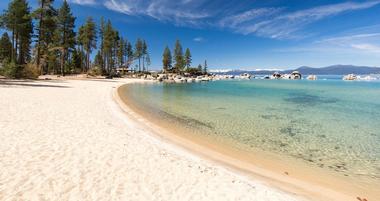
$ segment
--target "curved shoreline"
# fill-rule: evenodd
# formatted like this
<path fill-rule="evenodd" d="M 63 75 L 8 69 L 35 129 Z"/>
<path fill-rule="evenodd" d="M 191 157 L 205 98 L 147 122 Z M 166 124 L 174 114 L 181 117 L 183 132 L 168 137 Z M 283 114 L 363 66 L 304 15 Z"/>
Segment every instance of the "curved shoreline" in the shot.
<path fill-rule="evenodd" d="M 156 122 L 152 121 L 130 104 L 131 102 L 121 94 L 121 89 L 128 84 L 120 85 L 114 92 L 114 98 L 128 116 L 129 115 L 153 131 L 153 133 L 166 140 L 179 146 L 196 155 L 217 163 L 222 166 L 227 167 L 234 172 L 249 178 L 250 179 L 258 179 L 267 183 L 276 188 L 313 200 L 356 200 L 357 195 L 352 190 L 357 188 L 357 186 L 351 186 L 344 184 L 344 187 L 339 185 L 338 180 L 325 181 L 322 183 L 329 182 L 334 183 L 327 187 L 318 182 L 305 180 L 302 180 L 302 173 L 295 178 L 292 171 L 289 176 L 278 170 L 284 167 L 277 168 L 278 171 L 273 171 L 279 163 L 272 164 L 273 167 L 269 168 L 266 166 L 259 166 L 252 161 L 239 157 L 241 153 L 237 153 L 233 150 L 213 144 L 205 143 L 202 139 L 185 136 L 164 127 Z M 311 171 L 307 171 L 307 173 L 314 173 Z M 336 188 L 329 188 L 332 186 Z"/>

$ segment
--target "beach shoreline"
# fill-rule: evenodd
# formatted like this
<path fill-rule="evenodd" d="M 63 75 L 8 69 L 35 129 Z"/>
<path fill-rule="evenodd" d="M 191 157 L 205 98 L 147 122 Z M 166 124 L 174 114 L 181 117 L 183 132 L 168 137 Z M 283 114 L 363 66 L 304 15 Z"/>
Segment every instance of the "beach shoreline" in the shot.
<path fill-rule="evenodd" d="M 244 156 L 247 152 L 238 151 L 219 144 L 211 143 L 210 139 L 195 137 L 177 133 L 183 133 L 183 130 L 176 128 L 173 129 L 171 125 L 165 124 L 164 121 L 158 120 L 133 105 L 133 101 L 126 98 L 126 94 L 123 94 L 121 88 L 128 86 L 123 84 L 116 89 L 115 96 L 116 101 L 119 103 L 125 112 L 149 127 L 164 138 L 196 154 L 218 163 L 218 164 L 229 167 L 233 171 L 253 179 L 263 180 L 273 186 L 280 189 L 300 195 L 304 196 L 312 200 L 356 200 L 359 198 L 365 198 L 368 200 L 375 200 L 380 196 L 372 186 L 368 185 L 361 186 L 356 183 L 354 179 L 349 179 L 340 177 L 334 178 L 338 175 L 323 175 L 327 172 L 320 172 L 318 168 L 305 169 L 310 167 L 306 166 L 302 166 L 303 169 L 299 169 L 300 165 L 299 161 L 293 161 L 297 165 L 284 165 L 287 161 L 281 161 L 281 158 L 274 158 L 280 161 L 273 161 L 273 155 L 261 152 L 259 155 Z"/>
<path fill-rule="evenodd" d="M 259 180 L 251 180 L 232 171 L 228 168 L 204 159 L 164 139 L 132 117 L 125 114 L 113 98 L 116 88 L 124 84 L 143 81 L 128 79 L 75 79 L 62 78 L 50 80 L 0 80 L 1 111 L 6 115 L 0 115 L 0 131 L 2 138 L 0 145 L 0 200 L 170 200 L 281 200 L 286 201 L 306 200 L 303 196 L 272 187 L 268 184 Z"/>

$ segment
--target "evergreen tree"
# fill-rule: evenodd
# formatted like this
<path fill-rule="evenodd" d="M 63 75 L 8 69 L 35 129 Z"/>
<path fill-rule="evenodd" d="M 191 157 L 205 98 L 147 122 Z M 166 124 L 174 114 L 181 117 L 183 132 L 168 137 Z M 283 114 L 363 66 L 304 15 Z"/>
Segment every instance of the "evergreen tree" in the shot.
<path fill-rule="evenodd" d="M 206 74 L 207 74 L 207 70 L 208 68 L 207 64 L 207 60 L 204 61 L 204 66 L 203 73 Z"/>
<path fill-rule="evenodd" d="M 122 36 L 118 42 L 117 55 L 118 64 L 119 66 L 123 66 L 125 62 L 126 48 L 126 42 L 123 38 Z"/>
<path fill-rule="evenodd" d="M 202 73 L 202 69 L 203 71 L 202 66 L 200 63 L 198 66 L 198 72 Z"/>
<path fill-rule="evenodd" d="M 98 51 L 95 57 L 94 62 L 95 66 L 99 67 L 103 66 L 103 58 L 101 52 L 102 51 Z"/>
<path fill-rule="evenodd" d="M 151 65 L 151 61 L 149 53 L 147 53 L 146 56 L 145 61 L 146 59 L 146 71 L 148 71 L 148 67 Z"/>
<path fill-rule="evenodd" d="M 115 45 L 118 34 L 113 28 L 110 20 L 109 19 L 102 29 L 103 41 L 103 46 L 102 50 L 103 54 L 103 58 L 105 69 L 107 73 L 111 73 L 112 68 L 113 69 L 115 61 L 114 62 L 115 51 L 114 53 L 115 47 L 114 49 Z"/>
<path fill-rule="evenodd" d="M 25 0 L 12 0 L 9 4 L 7 9 L 2 16 L 2 23 L 4 27 L 12 33 L 11 42 L 12 40 L 11 60 L 17 62 L 17 64 L 25 64 L 30 58 L 30 47 L 33 28 L 29 5 Z"/>
<path fill-rule="evenodd" d="M 143 71 L 146 71 L 145 64 L 145 59 L 148 53 L 147 49 L 147 45 L 145 41 L 146 40 L 143 40 L 142 45 L 142 52 L 143 66 Z"/>
<path fill-rule="evenodd" d="M 96 48 L 97 36 L 96 26 L 92 18 L 90 16 L 88 19 L 87 17 L 86 23 L 80 27 L 79 31 L 79 35 L 78 38 L 80 42 L 83 46 L 85 51 L 86 51 L 86 62 L 85 69 L 86 71 L 89 70 L 90 66 L 90 53 L 91 55 L 93 49 Z"/>
<path fill-rule="evenodd" d="M 39 0 L 39 7 L 38 9 L 34 11 L 33 15 L 36 20 L 38 21 L 36 29 L 37 31 L 37 42 L 36 47 L 37 51 L 35 61 L 38 67 L 40 64 L 41 59 L 45 58 L 48 53 L 48 49 L 50 45 L 53 41 L 52 40 L 55 29 L 56 29 L 55 20 L 57 13 L 52 4 L 53 4 L 54 0 Z M 41 74 L 45 73 L 44 72 L 43 66 L 41 66 Z"/>
<path fill-rule="evenodd" d="M 100 54 L 102 60 L 101 64 L 100 68 L 101 67 L 103 71 L 105 70 L 104 57 L 105 59 L 104 46 L 104 38 L 105 26 L 105 22 L 103 17 L 102 16 L 100 20 L 99 35 L 101 40 L 100 45 L 100 50 L 99 54 Z"/>
<path fill-rule="evenodd" d="M 4 32 L 0 40 L 0 62 L 7 61 L 5 62 L 9 62 L 11 58 L 12 46 L 12 44 L 9 37 L 7 32 Z"/>
<path fill-rule="evenodd" d="M 76 38 L 76 43 L 78 47 L 78 53 L 80 60 L 80 66 L 77 67 L 82 69 L 80 70 L 83 72 L 85 72 L 86 71 L 85 66 L 86 60 L 85 62 L 84 54 L 85 56 L 84 50 L 84 46 L 85 28 L 86 27 L 82 26 L 78 29 L 77 40 Z"/>
<path fill-rule="evenodd" d="M 72 54 L 72 67 L 73 73 L 75 73 L 77 69 L 81 69 L 81 64 L 82 62 L 80 52 L 76 49 L 75 48 Z"/>
<path fill-rule="evenodd" d="M 31 16 L 30 11 L 30 9 L 26 0 L 22 0 L 22 4 L 21 8 L 18 8 L 21 10 L 22 16 L 18 25 L 19 33 L 19 38 L 18 36 L 19 41 L 18 64 L 25 64 L 30 61 L 31 57 L 31 48 L 33 29 L 33 25 Z"/>
<path fill-rule="evenodd" d="M 139 62 L 138 65 L 138 71 L 141 72 L 141 58 L 143 55 L 143 41 L 139 38 L 138 38 L 135 44 L 135 49 L 134 54 L 135 52 L 135 58 L 137 58 Z"/>
<path fill-rule="evenodd" d="M 126 49 L 126 53 L 128 58 L 127 59 L 127 68 L 129 68 L 132 63 L 134 59 L 134 55 L 132 46 L 130 42 L 127 42 Z"/>
<path fill-rule="evenodd" d="M 185 65 L 184 64 L 184 60 L 182 47 L 179 40 L 176 40 L 174 51 L 175 67 L 175 72 L 180 73 L 178 72 L 182 71 Z"/>
<path fill-rule="evenodd" d="M 11 40 L 12 44 L 11 55 L 11 60 L 14 61 L 16 60 L 16 55 L 17 49 L 14 48 L 18 47 L 15 45 L 16 39 L 15 40 L 17 33 L 18 35 L 17 26 L 17 18 L 18 18 L 17 14 L 17 10 L 18 4 L 21 2 L 18 0 L 12 0 L 8 5 L 8 9 L 4 11 L 4 13 L 2 16 L 2 26 L 4 27 L 12 33 Z"/>
<path fill-rule="evenodd" d="M 188 68 L 190 68 L 192 61 L 192 56 L 189 48 L 187 48 L 185 52 L 185 66 Z"/>
<path fill-rule="evenodd" d="M 166 73 L 170 71 L 172 66 L 172 58 L 170 50 L 167 45 L 165 49 L 164 48 L 163 58 L 162 63 L 163 61 L 163 69 L 164 73 Z"/>
<path fill-rule="evenodd" d="M 74 30 L 75 24 L 75 20 L 76 18 L 72 15 L 70 7 L 66 0 L 64 0 L 64 1 L 61 7 L 58 12 L 57 23 L 57 28 L 56 33 L 55 31 L 57 41 L 57 45 L 60 51 L 61 55 L 60 54 L 61 60 L 61 74 L 65 76 L 65 62 L 68 57 L 69 52 L 75 47 L 75 34 Z"/>

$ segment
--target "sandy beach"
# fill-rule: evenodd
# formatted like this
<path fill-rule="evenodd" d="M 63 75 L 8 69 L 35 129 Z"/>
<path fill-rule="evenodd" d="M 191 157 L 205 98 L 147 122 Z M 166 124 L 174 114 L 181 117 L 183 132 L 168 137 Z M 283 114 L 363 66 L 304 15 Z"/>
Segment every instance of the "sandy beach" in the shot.
<path fill-rule="evenodd" d="M 0 80 L 0 131 L 1 135 L 0 150 L 0 200 L 269 200 L 306 200 L 302 196 L 286 192 L 261 181 L 246 178 L 215 162 L 205 159 L 163 139 L 123 111 L 113 98 L 115 90 L 121 85 L 135 80 L 60 80 L 38 81 L 18 81 Z"/>

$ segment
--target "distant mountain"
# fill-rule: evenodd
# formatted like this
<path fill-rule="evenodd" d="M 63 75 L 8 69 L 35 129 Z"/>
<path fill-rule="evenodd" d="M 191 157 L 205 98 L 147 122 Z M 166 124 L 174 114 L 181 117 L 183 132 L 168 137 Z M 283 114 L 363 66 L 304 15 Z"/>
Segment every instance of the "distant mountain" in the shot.
<path fill-rule="evenodd" d="M 258 70 L 218 70 L 214 71 L 214 73 L 221 74 L 232 74 L 236 75 L 244 73 L 248 73 L 258 75 L 270 75 L 274 73 L 274 72 L 278 72 L 286 74 L 290 73 L 293 71 L 298 71 L 302 74 L 306 75 L 310 74 L 323 75 L 342 75 L 351 74 L 351 73 L 359 75 L 370 74 L 380 74 L 380 67 L 357 66 L 349 65 L 334 65 L 332 66 L 325 67 L 319 68 L 315 68 L 304 66 L 291 70 L 277 70 L 273 69 L 265 70 L 260 69 Z"/>
<path fill-rule="evenodd" d="M 343 75 L 352 73 L 355 74 L 380 74 L 380 68 L 378 67 L 359 66 L 347 65 L 335 65 L 322 68 L 301 67 L 296 69 L 298 71 L 302 74 L 308 74 L 327 75 Z"/>

